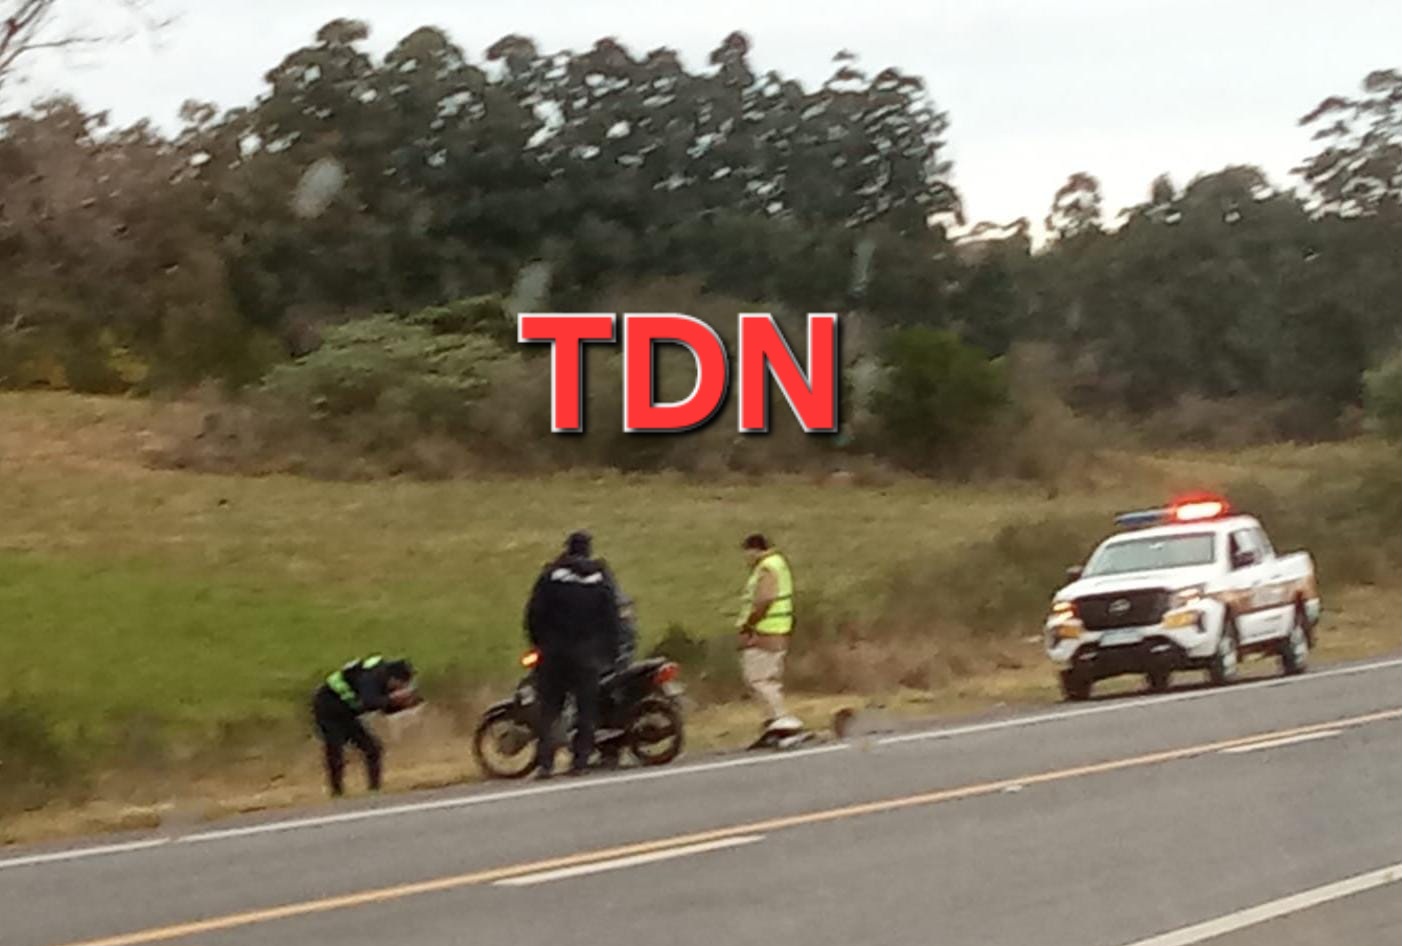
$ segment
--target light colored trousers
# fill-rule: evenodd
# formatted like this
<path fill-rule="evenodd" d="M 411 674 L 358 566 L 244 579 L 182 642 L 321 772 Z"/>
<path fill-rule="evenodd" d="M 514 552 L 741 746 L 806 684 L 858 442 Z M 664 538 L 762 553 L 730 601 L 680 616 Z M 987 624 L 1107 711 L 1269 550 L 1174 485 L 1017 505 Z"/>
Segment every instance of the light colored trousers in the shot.
<path fill-rule="evenodd" d="M 785 652 L 768 650 L 757 647 L 750 647 L 741 651 L 741 669 L 745 682 L 754 694 L 768 706 L 770 722 L 786 715 L 782 687 L 782 678 L 785 660 Z"/>

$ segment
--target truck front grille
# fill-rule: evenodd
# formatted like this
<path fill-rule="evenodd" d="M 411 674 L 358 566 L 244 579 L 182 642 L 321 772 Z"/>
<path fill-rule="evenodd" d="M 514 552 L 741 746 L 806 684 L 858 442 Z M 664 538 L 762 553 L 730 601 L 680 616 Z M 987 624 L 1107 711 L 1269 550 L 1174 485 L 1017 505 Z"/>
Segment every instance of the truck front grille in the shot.
<path fill-rule="evenodd" d="M 1076 600 L 1077 612 L 1085 628 L 1089 630 L 1101 630 L 1158 624 L 1168 609 L 1170 593 L 1165 589 L 1144 589 L 1124 592 L 1084 596 Z"/>

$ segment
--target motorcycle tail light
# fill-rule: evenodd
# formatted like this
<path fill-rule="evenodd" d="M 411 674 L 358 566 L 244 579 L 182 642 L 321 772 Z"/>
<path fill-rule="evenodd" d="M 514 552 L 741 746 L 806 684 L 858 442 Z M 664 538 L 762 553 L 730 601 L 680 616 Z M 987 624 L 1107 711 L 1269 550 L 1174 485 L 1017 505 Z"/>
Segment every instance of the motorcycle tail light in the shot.
<path fill-rule="evenodd" d="M 654 684 L 661 685 L 670 682 L 676 679 L 680 672 L 680 668 L 676 663 L 668 662 L 658 669 L 654 675 Z"/>
<path fill-rule="evenodd" d="M 520 662 L 523 667 L 528 669 L 533 668 L 539 663 L 540 657 L 539 652 L 533 649 L 525 653 L 521 658 Z"/>

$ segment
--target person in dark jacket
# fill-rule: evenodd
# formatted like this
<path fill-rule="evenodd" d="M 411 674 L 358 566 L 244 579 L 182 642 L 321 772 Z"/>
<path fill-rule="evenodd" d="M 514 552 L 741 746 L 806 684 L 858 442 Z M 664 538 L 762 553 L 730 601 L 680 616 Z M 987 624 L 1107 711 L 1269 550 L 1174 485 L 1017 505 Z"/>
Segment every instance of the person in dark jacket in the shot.
<path fill-rule="evenodd" d="M 606 650 L 606 671 L 621 671 L 630 666 L 636 654 L 637 640 L 636 613 L 633 600 L 621 588 L 607 561 L 601 558 L 597 561 L 604 572 L 606 581 L 612 590 L 619 618 L 617 639 L 611 643 L 613 648 Z"/>
<path fill-rule="evenodd" d="M 598 562 L 612 591 L 619 618 L 617 639 L 610 644 L 606 643 L 603 655 L 604 661 L 601 673 L 600 686 L 602 691 L 609 686 L 614 674 L 621 673 L 630 667 L 636 655 L 637 637 L 636 613 L 633 600 L 623 591 L 606 560 L 599 557 Z M 617 769 L 621 761 L 621 743 L 613 741 L 601 748 L 601 767 L 610 770 Z M 601 705 L 606 700 L 602 693 L 600 697 Z"/>
<path fill-rule="evenodd" d="M 574 696 L 577 720 L 572 749 L 571 775 L 585 772 L 594 749 L 594 737 L 598 714 L 599 678 L 612 654 L 617 654 L 621 630 L 615 590 L 603 566 L 592 558 L 592 539 L 587 532 L 574 532 L 567 539 L 563 553 L 541 570 L 527 606 L 524 622 L 529 640 L 541 655 L 537 670 L 541 709 L 535 777 L 548 779 L 554 773 L 555 731 L 567 697 Z"/>
<path fill-rule="evenodd" d="M 422 702 L 412 685 L 414 670 L 409 661 L 401 659 L 387 660 L 377 655 L 350 662 L 330 675 L 314 694 L 312 705 L 314 721 L 323 743 L 326 770 L 331 796 L 338 797 L 344 793 L 344 747 L 349 741 L 361 751 L 366 764 L 368 787 L 372 792 L 380 790 L 383 752 L 380 744 L 360 720 L 359 716 L 370 712 L 395 713 Z"/>

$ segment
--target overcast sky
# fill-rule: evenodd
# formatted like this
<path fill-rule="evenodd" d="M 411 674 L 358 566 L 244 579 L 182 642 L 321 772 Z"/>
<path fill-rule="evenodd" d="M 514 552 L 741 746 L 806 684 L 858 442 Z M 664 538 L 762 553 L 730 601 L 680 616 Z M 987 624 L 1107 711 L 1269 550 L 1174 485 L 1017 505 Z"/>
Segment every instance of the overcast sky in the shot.
<path fill-rule="evenodd" d="M 1142 200 L 1154 175 L 1167 171 L 1181 187 L 1195 174 L 1239 162 L 1261 165 L 1278 184 L 1312 145 L 1295 120 L 1328 94 L 1353 92 L 1368 70 L 1402 65 L 1402 3 L 1397 0 L 1020 0 L 862 0 L 853 3 L 728 0 L 684 4 L 627 0 L 540 0 L 528 3 L 481 0 L 151 0 L 179 18 L 154 44 L 141 38 L 73 60 L 53 57 L 34 63 L 24 97 L 60 87 L 124 123 L 146 115 L 171 128 L 181 101 L 191 97 L 231 106 L 249 101 L 263 89 L 263 74 L 335 16 L 355 17 L 371 24 L 370 48 L 380 54 L 419 25 L 439 25 L 477 61 L 491 42 L 510 32 L 529 35 L 547 49 L 588 47 L 598 37 L 613 35 L 636 53 L 664 45 L 677 49 L 694 69 L 730 30 L 742 29 L 752 38 L 752 63 L 816 84 L 831 72 L 834 52 L 851 48 L 872 73 L 889 64 L 925 77 L 937 104 L 951 115 L 948 155 L 970 219 L 1005 221 L 1026 215 L 1039 225 L 1057 188 L 1071 172 L 1086 170 L 1100 177 L 1110 212 Z M 115 0 L 61 0 L 98 13 Z"/>

